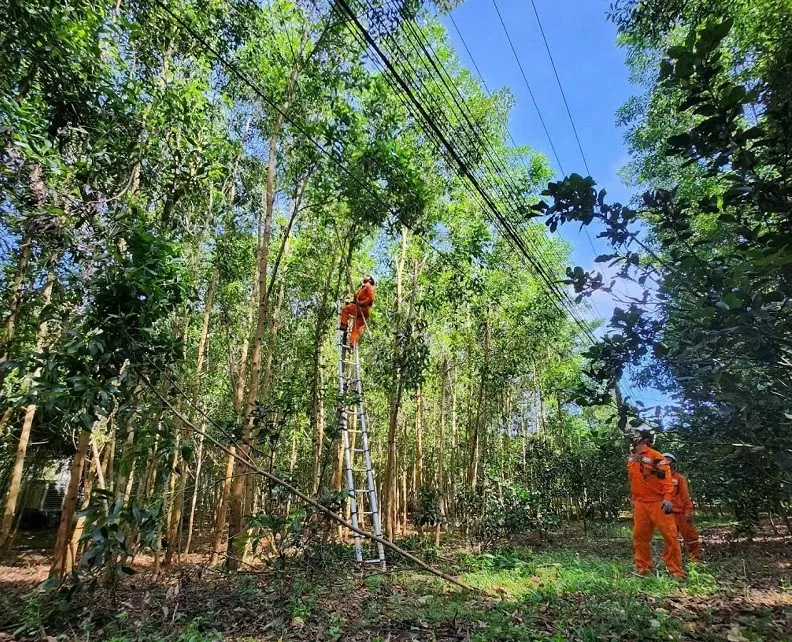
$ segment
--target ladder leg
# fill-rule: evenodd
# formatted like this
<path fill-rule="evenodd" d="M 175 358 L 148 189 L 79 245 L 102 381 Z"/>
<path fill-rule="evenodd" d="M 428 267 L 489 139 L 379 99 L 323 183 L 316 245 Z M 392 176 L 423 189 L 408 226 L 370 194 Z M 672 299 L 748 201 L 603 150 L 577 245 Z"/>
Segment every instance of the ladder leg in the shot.
<path fill-rule="evenodd" d="M 358 423 L 361 434 L 361 443 L 363 451 L 371 515 L 374 534 L 378 537 L 382 537 L 381 517 L 380 515 L 371 458 L 364 404 L 363 403 L 362 379 L 358 351 L 355 347 L 355 361 L 358 413 Z M 383 545 L 377 541 L 377 549 L 378 557 L 382 569 L 385 570 L 385 557 Z"/>
<path fill-rule="evenodd" d="M 349 491 L 350 511 L 350 519 L 353 527 L 359 528 L 357 499 L 355 492 L 353 471 L 352 454 L 349 441 L 349 434 L 346 427 L 346 418 L 342 419 L 342 435 L 345 458 L 346 477 L 347 487 Z M 363 560 L 361 537 L 358 533 L 353 531 L 355 559 L 359 562 Z"/>
<path fill-rule="evenodd" d="M 347 390 L 344 368 L 344 354 L 345 350 L 342 338 L 342 333 L 340 329 L 338 333 L 339 369 L 339 378 L 340 408 L 339 418 L 346 473 L 346 482 L 349 493 L 350 511 L 350 520 L 354 528 L 358 528 L 358 514 L 357 499 L 355 495 L 353 472 L 353 454 L 350 448 L 345 397 Z M 361 536 L 353 530 L 355 559 L 362 562 L 362 553 Z"/>

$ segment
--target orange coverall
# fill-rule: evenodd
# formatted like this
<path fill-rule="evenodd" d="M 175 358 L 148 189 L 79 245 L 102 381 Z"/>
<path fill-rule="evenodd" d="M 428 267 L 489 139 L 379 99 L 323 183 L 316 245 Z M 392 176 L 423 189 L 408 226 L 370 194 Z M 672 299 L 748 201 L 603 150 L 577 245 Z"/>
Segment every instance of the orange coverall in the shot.
<path fill-rule="evenodd" d="M 370 313 L 372 305 L 376 296 L 376 290 L 373 284 L 367 282 L 361 286 L 354 297 L 354 301 L 346 305 L 341 309 L 340 320 L 340 325 L 346 329 L 350 318 L 354 319 L 353 327 L 350 338 L 350 345 L 353 347 L 357 345 L 361 333 L 364 328 Z"/>
<path fill-rule="evenodd" d="M 670 466 L 661 453 L 651 448 L 647 444 L 642 444 L 639 451 L 628 458 L 628 475 L 634 512 L 633 539 L 635 563 L 638 573 L 643 574 L 652 570 L 654 566 L 651 556 L 651 541 L 655 528 L 659 530 L 665 543 L 663 559 L 670 573 L 678 577 L 684 577 L 681 552 L 674 515 L 663 512 L 661 504 L 664 500 L 673 502 L 674 488 L 672 480 Z M 665 472 L 665 476 L 662 480 L 656 476 L 655 471 Z"/>
<path fill-rule="evenodd" d="M 672 499 L 673 513 L 675 519 L 678 532 L 682 536 L 686 550 L 691 557 L 696 561 L 700 561 L 700 545 L 697 531 L 692 521 L 692 514 L 694 507 L 690 494 L 687 479 L 681 474 L 677 472 L 672 472 L 672 481 L 675 486 L 675 492 Z"/>

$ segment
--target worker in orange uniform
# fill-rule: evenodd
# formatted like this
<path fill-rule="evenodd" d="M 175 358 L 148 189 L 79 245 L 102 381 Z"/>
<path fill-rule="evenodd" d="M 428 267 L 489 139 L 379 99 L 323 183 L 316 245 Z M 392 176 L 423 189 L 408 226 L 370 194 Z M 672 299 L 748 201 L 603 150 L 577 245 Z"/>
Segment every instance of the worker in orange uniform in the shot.
<path fill-rule="evenodd" d="M 633 539 L 635 564 L 639 575 L 649 574 L 655 568 L 651 556 L 651 541 L 656 527 L 665 541 L 663 560 L 669 572 L 680 579 L 685 576 L 682 566 L 682 557 L 673 510 L 674 487 L 669 463 L 662 454 L 650 447 L 654 442 L 654 431 L 643 423 L 633 430 L 631 437 L 632 451 L 628 459 L 628 473 L 633 510 Z"/>
<path fill-rule="evenodd" d="M 672 474 L 672 481 L 675 487 L 675 492 L 672 500 L 673 512 L 678 532 L 682 537 L 686 551 L 694 561 L 700 561 L 700 546 L 699 537 L 692 518 L 694 507 L 689 490 L 687 478 L 676 470 L 677 461 L 675 456 L 671 453 L 664 453 L 663 457 L 670 463 Z"/>
<path fill-rule="evenodd" d="M 357 344 L 362 331 L 366 324 L 366 320 L 369 318 L 371 309 L 376 296 L 375 281 L 371 275 L 366 275 L 363 279 L 360 287 L 354 296 L 353 301 L 349 302 L 341 309 L 339 329 L 344 333 L 342 343 L 346 344 L 348 326 L 350 318 L 354 320 L 349 345 L 354 348 Z"/>

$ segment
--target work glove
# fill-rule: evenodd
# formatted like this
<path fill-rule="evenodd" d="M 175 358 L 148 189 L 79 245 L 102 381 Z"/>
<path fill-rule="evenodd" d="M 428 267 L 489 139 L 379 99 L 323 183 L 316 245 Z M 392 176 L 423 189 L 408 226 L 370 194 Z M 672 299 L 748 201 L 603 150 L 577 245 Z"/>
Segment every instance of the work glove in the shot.
<path fill-rule="evenodd" d="M 665 500 L 661 502 L 661 507 L 664 513 L 667 514 L 671 514 L 673 511 L 673 507 L 671 502 L 667 500 Z"/>

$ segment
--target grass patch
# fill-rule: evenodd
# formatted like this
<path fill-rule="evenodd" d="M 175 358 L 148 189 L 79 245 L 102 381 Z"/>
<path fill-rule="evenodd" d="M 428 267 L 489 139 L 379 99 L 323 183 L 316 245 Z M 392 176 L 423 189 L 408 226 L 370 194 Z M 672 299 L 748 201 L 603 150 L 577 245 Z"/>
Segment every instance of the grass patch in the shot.
<path fill-rule="evenodd" d="M 511 597 L 523 597 L 534 596 L 545 599 L 583 592 L 593 595 L 601 595 L 616 592 L 627 595 L 646 594 L 664 596 L 679 588 L 678 580 L 663 574 L 646 578 L 638 578 L 633 573 L 632 565 L 627 561 L 580 555 L 569 551 L 533 554 L 529 549 L 519 549 L 502 554 L 497 553 L 467 560 L 474 568 L 463 574 L 463 580 L 475 587 L 505 593 Z"/>

